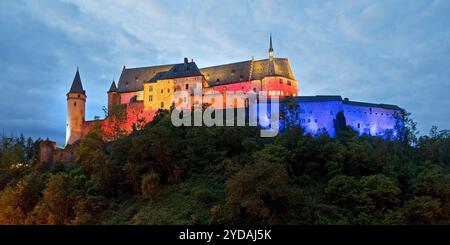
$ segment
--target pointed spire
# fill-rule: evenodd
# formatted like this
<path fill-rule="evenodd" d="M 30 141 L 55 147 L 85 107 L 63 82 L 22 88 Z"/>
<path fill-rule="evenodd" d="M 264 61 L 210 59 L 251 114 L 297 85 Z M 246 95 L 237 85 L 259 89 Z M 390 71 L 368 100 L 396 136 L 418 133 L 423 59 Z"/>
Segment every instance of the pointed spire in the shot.
<path fill-rule="evenodd" d="M 269 57 L 273 57 L 274 50 L 273 49 L 272 40 L 272 36 L 270 33 L 270 37 L 269 52 Z"/>
<path fill-rule="evenodd" d="M 109 91 L 108 89 L 108 93 L 113 92 L 117 92 L 118 91 L 114 80 L 113 81 L 111 85 Z"/>
<path fill-rule="evenodd" d="M 83 88 L 79 72 L 78 68 L 77 66 L 77 70 L 71 87 L 69 93 L 80 93 L 85 94 L 85 92 Z"/>

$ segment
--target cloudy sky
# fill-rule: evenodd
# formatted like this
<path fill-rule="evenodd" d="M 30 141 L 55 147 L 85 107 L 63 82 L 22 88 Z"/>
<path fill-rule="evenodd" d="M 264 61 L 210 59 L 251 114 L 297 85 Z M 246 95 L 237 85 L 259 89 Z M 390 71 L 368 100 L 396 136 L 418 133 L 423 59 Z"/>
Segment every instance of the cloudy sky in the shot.
<path fill-rule="evenodd" d="M 260 0 L 212 1 L 196 0 L 192 1 L 62 0 L 0 0 L 0 129 L 9 135 L 23 132 L 26 136 L 50 138 L 62 145 L 65 137 L 66 95 L 78 65 L 83 83 L 88 96 L 87 119 L 92 119 L 95 115 L 104 116 L 101 107 L 107 103 L 106 91 L 113 79 L 118 80 L 123 65 L 133 67 L 182 62 L 183 57 L 193 58 L 200 67 L 250 59 L 254 55 L 256 59 L 266 58 L 269 32 L 273 33 L 275 56 L 289 58 L 299 85 L 300 95 L 336 94 L 358 101 L 395 104 L 407 109 L 418 123 L 421 133 L 427 133 L 432 125 L 450 130 L 450 1 L 443 0 L 329 1 L 266 1 Z"/>

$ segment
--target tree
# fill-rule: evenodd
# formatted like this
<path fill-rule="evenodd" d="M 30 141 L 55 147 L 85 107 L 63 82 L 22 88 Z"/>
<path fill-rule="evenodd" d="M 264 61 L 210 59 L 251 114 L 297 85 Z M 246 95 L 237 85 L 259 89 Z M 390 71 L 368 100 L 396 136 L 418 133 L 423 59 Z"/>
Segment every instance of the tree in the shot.
<path fill-rule="evenodd" d="M 404 214 L 408 222 L 412 224 L 438 224 L 439 222 L 442 210 L 441 209 L 441 204 L 438 199 L 427 196 L 421 196 L 419 197 L 415 197 L 411 200 L 407 201 L 404 206 Z"/>
<path fill-rule="evenodd" d="M 48 222 L 52 224 L 66 224 L 70 222 L 74 215 L 75 197 L 73 193 L 72 184 L 70 177 L 65 173 L 59 173 L 51 176 L 48 181 L 45 189 L 43 192 L 43 200 L 44 204 L 48 209 Z"/>
<path fill-rule="evenodd" d="M 142 180 L 142 194 L 145 199 L 152 201 L 156 200 L 156 198 L 160 190 L 160 180 L 158 174 L 153 171 L 143 177 Z"/>
<path fill-rule="evenodd" d="M 279 164 L 266 161 L 260 161 L 246 166 L 227 181 L 225 185 L 226 199 L 226 205 L 230 219 L 235 223 L 258 224 L 272 224 L 279 223 L 286 211 L 292 208 L 293 194 L 288 187 L 288 174 L 286 168 Z"/>

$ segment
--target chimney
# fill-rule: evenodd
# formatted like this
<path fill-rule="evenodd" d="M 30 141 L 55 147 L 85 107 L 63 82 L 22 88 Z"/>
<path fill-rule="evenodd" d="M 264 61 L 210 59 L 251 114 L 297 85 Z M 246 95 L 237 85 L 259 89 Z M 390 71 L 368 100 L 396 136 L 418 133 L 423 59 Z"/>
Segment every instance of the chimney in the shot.
<path fill-rule="evenodd" d="M 193 61 L 195 60 L 191 59 L 191 63 L 195 62 Z"/>
<path fill-rule="evenodd" d="M 188 58 L 186 56 L 184 59 L 184 63 L 187 64 L 188 62 Z"/>

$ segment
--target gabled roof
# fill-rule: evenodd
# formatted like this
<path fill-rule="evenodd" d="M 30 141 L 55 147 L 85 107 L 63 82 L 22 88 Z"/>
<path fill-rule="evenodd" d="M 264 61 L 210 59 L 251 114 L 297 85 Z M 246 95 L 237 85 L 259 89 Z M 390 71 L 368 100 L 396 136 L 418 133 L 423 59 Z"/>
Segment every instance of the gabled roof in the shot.
<path fill-rule="evenodd" d="M 85 94 L 85 92 L 83 88 L 80 76 L 78 69 L 77 69 L 72 85 L 68 93 L 80 93 Z"/>
<path fill-rule="evenodd" d="M 202 74 L 198 68 L 195 62 L 187 62 L 187 60 L 183 63 L 173 65 L 171 69 L 167 71 L 163 72 L 159 72 L 152 77 L 148 82 L 156 82 L 157 80 L 168 79 L 172 79 L 185 77 L 202 76 Z"/>
<path fill-rule="evenodd" d="M 113 92 L 118 92 L 118 90 L 116 86 L 114 79 L 111 85 L 109 91 L 108 89 L 108 93 Z"/>
<path fill-rule="evenodd" d="M 273 63 L 271 65 L 269 59 L 255 60 L 252 68 L 252 60 L 216 66 L 208 67 L 200 69 L 201 72 L 210 86 L 214 86 L 250 80 L 258 80 L 264 78 L 264 77 L 273 75 L 285 77 L 289 79 L 295 80 L 295 77 L 291 69 L 289 62 L 287 58 L 272 58 Z M 273 65 L 272 69 L 269 68 Z"/>
<path fill-rule="evenodd" d="M 275 75 L 285 77 L 289 79 L 296 80 L 287 58 L 273 58 L 273 74 L 269 70 L 269 59 L 257 60 L 253 61 L 253 67 L 252 64 L 252 60 L 245 61 L 228 64 L 209 67 L 199 69 L 200 73 L 205 76 L 206 81 L 212 86 L 238 82 L 251 80 L 259 80 L 266 76 Z M 143 90 L 143 83 L 148 81 L 153 82 L 157 79 L 165 79 L 166 76 L 170 77 L 177 76 L 180 77 L 188 75 L 184 73 L 179 73 L 181 67 L 179 66 L 185 63 L 175 64 L 156 66 L 133 68 L 124 68 L 120 77 L 118 84 L 118 92 L 133 92 Z M 189 62 L 190 66 L 196 66 L 190 68 L 191 75 L 196 76 L 198 67 L 193 62 Z M 177 66 L 177 74 L 176 75 L 172 72 L 166 73 L 164 72 L 170 71 L 175 66 Z M 250 77 L 250 70 L 252 67 L 251 78 Z M 162 73 L 156 76 L 158 72 Z"/>
<path fill-rule="evenodd" d="M 139 91 L 143 90 L 143 82 L 149 80 L 157 73 L 163 71 L 168 71 L 174 65 L 168 64 L 170 65 L 152 66 L 148 67 L 132 68 L 124 68 L 121 74 L 118 84 L 118 92 L 132 92 Z"/>

